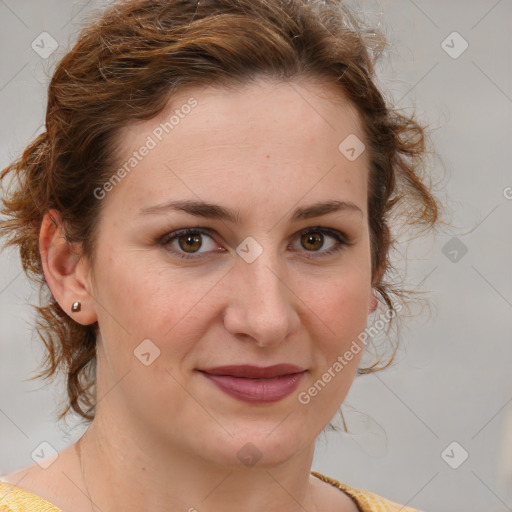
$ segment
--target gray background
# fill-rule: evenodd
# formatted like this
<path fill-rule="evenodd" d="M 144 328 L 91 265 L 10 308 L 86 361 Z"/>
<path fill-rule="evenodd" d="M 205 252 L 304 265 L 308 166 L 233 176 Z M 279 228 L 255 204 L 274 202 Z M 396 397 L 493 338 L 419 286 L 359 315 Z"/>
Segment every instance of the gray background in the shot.
<path fill-rule="evenodd" d="M 320 437 L 313 468 L 356 487 L 365 488 L 426 511 L 498 512 L 512 509 L 512 385 L 510 367 L 512 361 L 511 326 L 512 290 L 511 241 L 512 225 L 511 123 L 512 97 L 512 1 L 410 1 L 356 2 L 357 8 L 385 30 L 392 45 L 379 69 L 382 85 L 406 113 L 413 105 L 421 119 L 433 126 L 432 140 L 436 148 L 435 173 L 443 178 L 442 192 L 452 224 L 439 235 L 407 245 L 407 266 L 401 265 L 408 286 L 429 292 L 432 308 L 404 322 L 397 364 L 381 373 L 357 378 L 343 407 L 351 434 L 329 433 Z M 3 251 L 0 261 L 1 378 L 0 383 L 0 471 L 5 473 L 32 463 L 31 452 L 44 440 L 59 450 L 80 436 L 82 427 L 75 417 L 64 423 L 56 423 L 55 405 L 63 398 L 62 386 L 48 387 L 37 381 L 29 381 L 42 351 L 32 332 L 33 311 L 25 304 L 38 298 L 21 272 L 15 252 Z M 0 146 L 0 163 L 3 168 L 39 130 L 44 120 L 46 87 L 54 65 L 74 38 L 86 14 L 106 2 L 0 0 Z M 43 30 L 51 34 L 60 46 L 48 59 L 41 58 L 30 46 Z M 441 44 L 455 30 L 470 45 L 464 53 L 453 59 Z M 443 46 L 453 53 L 461 51 L 462 40 L 451 35 Z M 452 236 L 461 243 L 452 253 Z M 453 450 L 443 451 L 454 441 L 458 443 Z M 466 451 L 469 458 L 453 470 L 461 461 Z"/>

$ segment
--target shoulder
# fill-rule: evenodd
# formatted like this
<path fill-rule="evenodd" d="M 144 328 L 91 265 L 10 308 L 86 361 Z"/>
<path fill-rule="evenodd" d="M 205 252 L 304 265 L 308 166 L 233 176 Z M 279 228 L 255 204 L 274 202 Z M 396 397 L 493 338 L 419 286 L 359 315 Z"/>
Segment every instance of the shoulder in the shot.
<path fill-rule="evenodd" d="M 419 512 L 415 509 L 403 506 L 386 499 L 369 491 L 354 489 L 330 477 L 324 475 L 313 470 L 311 473 L 312 474 L 321 480 L 330 484 L 339 489 L 349 496 L 357 505 L 361 512 Z"/>
<path fill-rule="evenodd" d="M 68 510 L 86 510 L 83 503 L 89 501 L 82 497 L 82 492 L 76 482 L 80 482 L 81 474 L 80 467 L 76 460 L 75 448 L 71 446 L 58 453 L 58 457 L 48 466 L 43 467 L 37 464 L 21 469 L 9 474 L 0 474 L 0 512 L 59 512 L 63 509 Z"/>
<path fill-rule="evenodd" d="M 60 509 L 55 506 L 51 503 L 36 495 L 17 486 L 0 480 L 0 512 L 60 512 Z"/>

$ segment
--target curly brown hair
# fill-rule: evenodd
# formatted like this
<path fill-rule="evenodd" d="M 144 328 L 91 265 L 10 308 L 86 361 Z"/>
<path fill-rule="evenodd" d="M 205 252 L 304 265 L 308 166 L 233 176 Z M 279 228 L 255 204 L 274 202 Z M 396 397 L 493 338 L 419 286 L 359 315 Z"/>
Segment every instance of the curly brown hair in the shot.
<path fill-rule="evenodd" d="M 61 368 L 66 372 L 69 401 L 61 417 L 72 409 L 87 420 L 93 419 L 95 402 L 96 324 L 82 326 L 68 316 L 51 295 L 44 278 L 39 250 L 39 233 L 43 216 L 53 208 L 60 213 L 68 242 L 80 243 L 85 257 L 93 259 L 95 236 L 101 204 L 94 191 L 108 180 L 116 166 L 113 148 L 116 135 L 122 127 L 135 120 L 147 120 L 161 112 L 175 93 L 191 86 L 245 84 L 261 76 L 282 80 L 301 78 L 319 79 L 334 86 L 355 105 L 361 118 L 370 157 L 368 208 L 371 245 L 373 285 L 387 308 L 394 309 L 393 295 L 404 291 L 389 282 L 390 250 L 395 240 L 388 221 L 392 212 L 401 211 L 409 225 L 432 228 L 438 220 L 438 204 L 428 182 L 424 157 L 426 149 L 425 129 L 411 116 L 407 117 L 388 105 L 375 83 L 374 63 L 385 46 L 385 38 L 380 32 L 367 30 L 339 0 L 132 0 L 114 5 L 98 16 L 82 30 L 75 45 L 57 65 L 49 86 L 45 131 L 29 144 L 21 156 L 2 171 L 1 178 L 4 185 L 3 214 L 7 217 L 0 224 L 0 231 L 6 238 L 5 245 L 18 246 L 25 274 L 40 285 L 43 292 L 36 329 L 47 350 L 40 376 L 51 377 Z M 374 366 L 359 373 L 379 370 Z M 7 175 L 14 178 L 5 186 Z"/>

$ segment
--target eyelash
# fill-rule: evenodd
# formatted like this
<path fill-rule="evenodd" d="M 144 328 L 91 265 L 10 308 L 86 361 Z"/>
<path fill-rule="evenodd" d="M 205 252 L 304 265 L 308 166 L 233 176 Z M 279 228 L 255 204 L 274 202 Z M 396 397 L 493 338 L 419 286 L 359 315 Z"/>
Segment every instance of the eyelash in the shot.
<path fill-rule="evenodd" d="M 349 241 L 345 234 L 339 231 L 334 229 L 318 226 L 305 229 L 299 232 L 298 237 L 312 233 L 318 233 L 332 237 L 337 243 L 332 248 L 325 251 L 305 251 L 308 259 L 327 257 L 342 250 L 345 246 L 349 246 L 354 243 Z M 169 246 L 171 242 L 180 237 L 188 235 L 205 235 L 213 239 L 213 231 L 207 228 L 186 228 L 169 233 L 159 239 L 160 246 Z M 170 250 L 175 253 L 180 259 L 198 260 L 204 257 L 199 254 L 208 254 L 209 251 L 205 253 L 198 253 L 195 255 L 177 251 L 174 248 Z"/>

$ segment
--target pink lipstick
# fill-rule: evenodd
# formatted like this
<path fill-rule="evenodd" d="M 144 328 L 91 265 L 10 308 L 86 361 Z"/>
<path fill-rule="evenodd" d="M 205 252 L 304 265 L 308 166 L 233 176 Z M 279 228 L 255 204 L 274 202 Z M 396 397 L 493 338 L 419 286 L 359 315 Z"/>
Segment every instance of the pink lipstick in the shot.
<path fill-rule="evenodd" d="M 243 401 L 255 403 L 268 403 L 278 401 L 286 397 L 296 389 L 306 370 L 296 365 L 284 364 L 279 364 L 274 366 L 264 367 L 257 367 L 249 365 L 233 365 L 199 370 L 202 374 L 228 395 Z"/>

